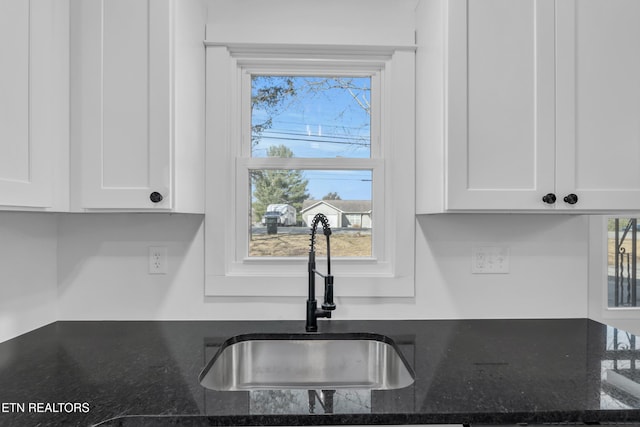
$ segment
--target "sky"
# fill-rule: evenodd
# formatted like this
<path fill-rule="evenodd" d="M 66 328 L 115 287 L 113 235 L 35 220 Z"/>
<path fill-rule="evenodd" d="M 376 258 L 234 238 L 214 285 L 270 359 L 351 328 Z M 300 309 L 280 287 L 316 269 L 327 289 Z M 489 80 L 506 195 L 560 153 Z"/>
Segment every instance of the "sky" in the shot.
<path fill-rule="evenodd" d="M 370 116 L 366 109 L 370 98 L 370 77 L 349 78 L 350 86 L 363 89 L 349 91 L 343 88 L 325 88 L 314 90 L 308 89 L 318 87 L 318 82 L 335 83 L 335 81 L 322 78 L 294 77 L 297 94 L 296 98 L 289 98 L 275 109 L 269 110 L 254 108 L 252 114 L 252 124 L 261 123 L 271 115 L 273 122 L 272 127 L 264 131 L 252 151 L 253 157 L 266 157 L 268 147 L 283 144 L 293 151 L 295 157 L 324 158 L 346 157 L 351 158 L 370 158 Z M 371 200 L 371 171 L 334 171 L 306 170 L 303 175 L 309 180 L 308 191 L 313 199 L 320 199 L 329 192 L 336 192 L 344 200 Z M 253 84 L 253 93 L 263 87 L 274 84 L 274 80 L 254 75 Z"/>

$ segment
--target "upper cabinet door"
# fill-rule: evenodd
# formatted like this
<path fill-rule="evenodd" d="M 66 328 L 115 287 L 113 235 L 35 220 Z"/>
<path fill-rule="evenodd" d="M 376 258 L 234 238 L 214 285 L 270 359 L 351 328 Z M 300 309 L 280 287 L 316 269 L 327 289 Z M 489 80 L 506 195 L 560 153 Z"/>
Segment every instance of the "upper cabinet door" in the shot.
<path fill-rule="evenodd" d="M 579 198 L 574 208 L 592 210 L 640 210 L 640 24 L 640 3 L 636 0 L 593 0 L 587 1 L 559 0 L 557 4 L 557 158 L 558 167 L 557 186 L 559 198 L 574 192 Z"/>
<path fill-rule="evenodd" d="M 61 149 L 68 145 L 68 77 L 66 65 L 68 57 L 68 41 L 64 37 L 68 11 L 66 2 L 31 0 L 1 0 L 0 6 L 0 83 L 0 206 L 36 208 L 52 208 L 54 203 L 54 169 Z"/>
<path fill-rule="evenodd" d="M 137 209 L 172 209 L 172 203 L 172 145 L 171 46 L 170 0 L 84 0 L 74 5 L 79 9 L 78 26 L 79 30 L 78 91 L 81 107 L 76 109 L 80 136 L 82 193 L 80 208 Z"/>
<path fill-rule="evenodd" d="M 542 196 L 554 191 L 555 146 L 554 85 L 555 72 L 554 43 L 554 0 L 450 0 L 448 4 L 446 99 L 446 177 L 445 206 L 447 210 L 520 210 L 543 209 L 551 206 L 542 202 Z"/>

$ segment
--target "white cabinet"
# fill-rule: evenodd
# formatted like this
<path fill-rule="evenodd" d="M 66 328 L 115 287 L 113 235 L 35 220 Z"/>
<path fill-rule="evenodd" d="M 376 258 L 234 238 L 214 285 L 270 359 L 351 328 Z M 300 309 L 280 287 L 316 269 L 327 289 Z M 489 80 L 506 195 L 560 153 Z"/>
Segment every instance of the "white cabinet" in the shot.
<path fill-rule="evenodd" d="M 72 126 L 72 209 L 157 210 L 202 213 L 204 208 L 204 49 L 206 11 L 203 2 L 198 0 L 73 0 L 71 4 L 72 34 L 71 42 Z"/>
<path fill-rule="evenodd" d="M 541 205 L 540 197 L 554 188 L 554 5 L 553 0 L 526 0 L 514 2 L 509 0 L 482 0 L 478 1 L 452 1 L 449 7 L 449 68 L 447 142 L 449 150 L 447 158 L 447 209 L 532 209 Z"/>
<path fill-rule="evenodd" d="M 640 209 L 640 55 L 640 28 L 635 24 L 640 17 L 640 3 L 633 0 L 594 0 L 589 2 L 542 0 L 452 0 L 445 2 L 427 0 L 418 11 L 419 26 L 418 79 L 425 74 L 428 81 L 418 86 L 418 116 L 435 115 L 418 126 L 435 128 L 418 130 L 418 186 L 417 199 L 418 213 L 450 211 L 594 211 Z M 442 22 L 433 22 L 434 11 Z"/>
<path fill-rule="evenodd" d="M 574 193 L 580 197 L 576 207 L 589 210 L 640 210 L 640 25 L 640 3 L 636 0 L 592 0 L 588 1 L 558 0 L 556 4 L 557 10 L 557 101 L 556 138 L 557 166 L 556 191 L 558 195 Z"/>
<path fill-rule="evenodd" d="M 64 209 L 66 182 L 63 177 L 68 163 L 66 158 L 68 151 L 68 2 L 45 0 L 1 0 L 0 5 L 0 136 L 0 209 Z"/>

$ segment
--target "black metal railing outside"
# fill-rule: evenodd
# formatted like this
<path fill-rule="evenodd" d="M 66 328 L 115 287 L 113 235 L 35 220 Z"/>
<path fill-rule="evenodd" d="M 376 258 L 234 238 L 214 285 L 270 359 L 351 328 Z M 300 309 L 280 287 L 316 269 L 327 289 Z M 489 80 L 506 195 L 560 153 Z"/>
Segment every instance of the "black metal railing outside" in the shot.
<path fill-rule="evenodd" d="M 614 274 L 614 307 L 634 307 L 638 306 L 636 285 L 637 287 L 637 218 L 630 218 L 622 231 L 620 228 L 620 218 L 615 218 L 615 241 Z M 631 243 L 631 250 L 630 253 L 624 245 L 630 237 Z"/>

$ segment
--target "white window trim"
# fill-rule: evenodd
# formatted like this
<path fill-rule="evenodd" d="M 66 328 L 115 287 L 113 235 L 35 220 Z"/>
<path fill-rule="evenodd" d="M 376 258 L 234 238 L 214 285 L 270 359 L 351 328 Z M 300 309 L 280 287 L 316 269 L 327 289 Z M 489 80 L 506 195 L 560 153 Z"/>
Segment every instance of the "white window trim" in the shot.
<path fill-rule="evenodd" d="M 415 197 L 414 187 L 415 115 L 414 52 L 410 49 L 397 49 L 393 47 L 368 47 L 361 49 L 351 46 L 341 48 L 312 46 L 302 49 L 296 45 L 242 46 L 207 44 L 207 192 L 205 226 L 205 296 L 301 296 L 307 293 L 306 258 L 247 258 L 238 242 L 248 241 L 248 200 L 243 196 L 249 189 L 248 169 L 260 168 L 333 169 L 338 167 L 372 170 L 374 183 L 373 205 L 384 212 L 381 224 L 377 224 L 374 252 L 371 258 L 332 258 L 332 264 L 336 282 L 336 296 L 414 297 Z M 271 70 L 289 75 L 290 66 L 301 72 L 333 69 L 360 75 L 363 71 L 380 70 L 380 84 L 382 93 L 380 135 L 383 142 L 372 141 L 372 159 L 270 159 L 250 158 L 246 153 L 250 148 L 250 135 L 243 135 L 242 118 L 247 116 L 242 99 L 242 79 L 252 70 Z M 320 258 L 319 269 L 323 268 Z"/>

